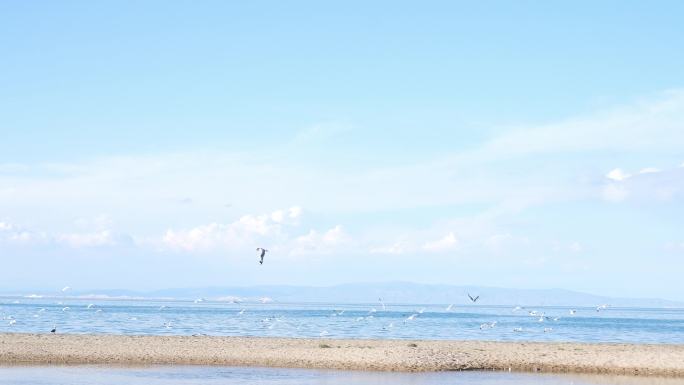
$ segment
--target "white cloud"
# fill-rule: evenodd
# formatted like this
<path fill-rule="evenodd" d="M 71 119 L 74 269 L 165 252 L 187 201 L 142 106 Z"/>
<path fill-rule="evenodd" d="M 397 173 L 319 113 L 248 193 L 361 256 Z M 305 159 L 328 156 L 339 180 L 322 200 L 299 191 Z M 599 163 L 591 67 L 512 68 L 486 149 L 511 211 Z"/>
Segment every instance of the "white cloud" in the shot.
<path fill-rule="evenodd" d="M 619 181 L 617 182 L 623 181 L 631 177 L 631 175 L 626 173 L 621 169 L 617 168 L 612 170 L 606 174 L 606 178 L 610 179 L 614 181 Z"/>
<path fill-rule="evenodd" d="M 18 244 L 27 244 L 38 241 L 44 241 L 46 237 L 45 234 L 33 231 L 17 225 L 7 222 L 0 222 L 0 242 L 6 242 Z"/>
<path fill-rule="evenodd" d="M 639 174 L 649 174 L 660 173 L 661 171 L 660 169 L 652 167 L 648 167 L 641 169 L 639 172 Z"/>
<path fill-rule="evenodd" d="M 322 233 L 315 230 L 311 230 L 305 235 L 296 238 L 294 241 L 290 251 L 290 255 L 317 254 L 329 254 L 340 250 L 341 247 L 349 245 L 351 238 L 346 234 L 341 225 L 338 225 Z"/>
<path fill-rule="evenodd" d="M 86 218 L 82 217 L 75 220 L 74 223 L 77 227 L 81 228 L 85 228 L 99 230 L 107 230 L 112 226 L 113 222 L 110 216 L 103 214 L 90 218 Z"/>
<path fill-rule="evenodd" d="M 684 175 L 679 168 L 661 170 L 656 168 L 649 167 L 641 169 L 638 173 L 632 175 L 626 174 L 622 171 L 618 172 L 611 171 L 613 174 L 610 182 L 601 187 L 601 197 L 608 202 L 622 202 L 627 200 L 637 202 L 669 202 L 681 195 L 684 191 Z"/>
<path fill-rule="evenodd" d="M 288 214 L 291 219 L 297 219 L 300 217 L 301 217 L 303 211 L 301 207 L 297 206 L 294 206 L 288 209 Z"/>
<path fill-rule="evenodd" d="M 448 251 L 453 249 L 458 246 L 459 242 L 454 233 L 449 233 L 442 238 L 434 241 L 427 242 L 423 245 L 423 249 L 427 251 L 433 252 L 437 252 Z"/>
<path fill-rule="evenodd" d="M 4 222 L 0 222 L 0 231 L 10 231 L 14 229 L 14 226 L 11 224 Z"/>
<path fill-rule="evenodd" d="M 283 221 L 285 217 L 285 214 L 283 210 L 277 210 L 271 214 L 271 220 L 277 223 L 279 223 Z"/>
<path fill-rule="evenodd" d="M 55 238 L 58 243 L 62 243 L 74 248 L 109 246 L 113 246 L 117 243 L 111 231 L 107 230 L 91 233 L 79 233 L 63 234 L 59 235 Z"/>
<path fill-rule="evenodd" d="M 301 213 L 301 208 L 296 207 L 285 210 L 277 210 L 269 214 L 257 215 L 244 215 L 234 222 L 228 224 L 212 223 L 185 230 L 168 229 L 161 240 L 163 244 L 172 248 L 188 251 L 207 251 L 217 249 L 230 249 L 253 243 L 258 239 L 268 238 L 274 240 L 284 235 L 282 230 L 286 227 L 298 225 L 296 221 Z"/>
<path fill-rule="evenodd" d="M 606 111 L 601 111 L 591 115 L 539 126 L 526 127 L 500 135 L 468 155 L 483 159 L 504 158 L 534 154 L 604 150 L 615 151 L 660 150 L 676 150 L 684 147 L 684 131 L 682 127 L 684 120 L 684 90 L 673 90 L 662 94 L 658 99 L 644 101 Z"/>
<path fill-rule="evenodd" d="M 387 246 L 374 247 L 370 248 L 369 252 L 373 254 L 392 254 L 396 255 L 403 254 L 409 251 L 408 245 L 404 242 L 397 242 Z"/>

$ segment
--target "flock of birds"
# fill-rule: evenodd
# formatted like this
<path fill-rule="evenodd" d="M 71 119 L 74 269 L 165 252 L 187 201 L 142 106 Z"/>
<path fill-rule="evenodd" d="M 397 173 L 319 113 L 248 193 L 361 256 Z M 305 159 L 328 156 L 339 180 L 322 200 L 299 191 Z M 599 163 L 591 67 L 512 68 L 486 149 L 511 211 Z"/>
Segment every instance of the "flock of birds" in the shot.
<path fill-rule="evenodd" d="M 540 324 L 549 321 L 556 322 L 562 318 L 558 316 L 547 316 L 544 312 L 540 312 L 535 310 L 528 310 L 517 305 L 512 311 L 514 313 L 526 311 L 530 317 L 535 317 Z M 425 312 L 425 308 L 421 308 L 413 312 L 405 314 L 403 321 L 404 324 L 415 320 Z M 283 316 L 272 316 L 261 320 L 262 324 L 267 324 L 269 329 L 273 328 L 277 322 L 283 321 Z M 375 314 L 378 310 L 373 306 L 365 316 L 359 316 L 355 318 L 356 322 L 373 319 Z M 498 326 L 498 321 L 481 323 L 478 328 L 482 331 L 492 329 Z M 263 265 L 265 256 L 268 250 L 261 247 L 256 248 L 259 264 Z M 476 304 L 481 296 L 467 293 L 468 300 L 473 304 Z M 12 315 L 3 317 L 11 328 L 17 321 Z M 395 322 L 391 322 L 381 328 L 382 330 L 387 331 L 395 327 Z M 331 317 L 338 317 L 344 314 L 346 310 L 337 310 L 332 313 Z M 382 311 L 386 311 L 387 307 L 382 298 L 377 298 Z M 162 327 L 166 329 L 170 329 L 174 327 L 171 320 L 163 323 Z M 272 298 L 262 297 L 258 301 L 263 304 L 273 302 Z M 609 307 L 606 303 L 596 307 L 596 312 L 603 311 Z M 95 304 L 89 304 L 84 308 L 89 309 L 94 309 L 97 314 L 103 311 L 101 309 L 95 309 Z M 39 317 L 40 314 L 46 311 L 46 308 L 39 308 L 34 317 Z M 449 304 L 444 311 L 451 312 L 454 310 L 454 304 Z M 207 300 L 203 298 L 199 298 L 193 301 L 197 305 Z M 328 330 L 323 330 L 318 334 L 322 337 L 329 335 Z M 68 305 L 61 308 L 61 312 L 69 312 L 71 309 Z M 239 317 L 246 313 L 247 309 L 242 309 L 236 313 Z M 515 327 L 512 331 L 517 333 L 524 331 L 522 327 Z M 63 293 L 70 291 L 72 287 L 66 286 L 60 290 Z M 577 309 L 569 309 L 569 315 L 573 316 L 577 313 Z M 57 332 L 57 325 L 54 325 L 49 331 L 53 334 Z M 553 331 L 552 327 L 546 327 L 543 329 L 544 333 Z M 166 309 L 167 305 L 161 305 L 157 310 L 162 311 Z M 130 321 L 137 321 L 137 317 L 131 317 Z M 237 298 L 233 303 L 238 303 L 240 302 Z M 61 301 L 56 304 L 62 305 Z"/>
<path fill-rule="evenodd" d="M 557 322 L 562 318 L 559 316 L 549 316 L 542 312 L 535 310 L 529 310 L 519 306 L 512 309 L 512 313 L 527 312 L 528 316 L 536 318 L 538 323 L 551 322 Z M 386 332 L 395 328 L 395 322 L 399 322 L 403 324 L 407 324 L 415 320 L 423 315 L 426 309 L 420 308 L 411 312 L 404 313 L 403 319 L 401 318 L 383 326 L 381 330 Z M 373 307 L 368 310 L 367 314 L 352 318 L 355 322 L 368 321 L 373 319 L 378 311 L 387 311 L 388 306 L 385 303 L 382 298 L 378 298 L 378 307 Z M 285 320 L 283 316 L 270 316 L 266 318 L 262 318 L 259 322 L 268 329 L 272 329 L 278 324 Z M 479 330 L 484 331 L 496 328 L 499 324 L 498 320 L 479 324 Z M 468 300 L 473 304 L 476 304 L 481 296 L 467 293 Z M 8 326 L 11 327 L 17 323 L 16 319 L 10 315 L 2 318 L 8 322 Z M 345 314 L 346 309 L 332 311 L 331 317 L 339 317 Z M 98 309 L 95 304 L 91 304 L 85 305 L 85 309 L 92 309 L 97 313 L 101 313 L 103 309 Z M 162 325 L 162 329 L 172 329 L 174 326 L 172 321 L 165 321 Z M 263 297 L 258 299 L 259 303 L 266 304 L 274 301 L 271 298 Z M 453 312 L 455 308 L 455 304 L 449 304 L 444 310 L 446 313 Z M 596 306 L 596 312 L 603 311 L 609 307 L 607 304 Z M 247 311 L 246 307 L 236 312 L 236 316 L 243 316 Z M 319 337 L 325 337 L 331 334 L 326 330 L 320 330 Z M 39 315 L 48 309 L 40 307 L 34 317 L 39 317 Z M 526 331 L 519 326 L 512 329 L 513 332 L 518 333 Z M 61 312 L 66 313 L 70 311 L 72 307 L 66 306 L 62 306 Z M 202 303 L 208 300 L 203 298 L 199 298 L 193 301 L 196 304 Z M 161 312 L 165 311 L 168 307 L 167 305 L 160 305 L 157 310 Z M 547 333 L 553 331 L 553 327 L 544 327 L 542 332 Z M 569 315 L 572 316 L 577 313 L 577 309 L 568 309 Z M 57 332 L 57 325 L 54 325 L 49 331 L 53 334 Z M 240 299 L 236 299 L 231 302 L 237 304 L 241 303 Z M 137 321 L 138 317 L 130 317 L 129 321 Z M 67 286 L 61 292 L 66 292 L 71 289 Z M 297 330 L 301 329 L 302 323 L 297 324 Z M 62 302 L 57 302 L 57 305 L 62 305 Z M 262 254 L 265 254 L 266 250 L 262 250 Z"/>

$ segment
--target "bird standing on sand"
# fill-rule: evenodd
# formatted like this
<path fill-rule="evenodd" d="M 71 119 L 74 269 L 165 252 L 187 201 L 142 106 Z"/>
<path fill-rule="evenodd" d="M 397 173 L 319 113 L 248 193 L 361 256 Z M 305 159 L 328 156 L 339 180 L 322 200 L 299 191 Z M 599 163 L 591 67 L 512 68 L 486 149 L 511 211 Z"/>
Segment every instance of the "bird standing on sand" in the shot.
<path fill-rule="evenodd" d="M 262 264 L 263 264 L 265 253 L 269 251 L 268 250 L 263 248 L 258 247 L 260 248 L 255 248 L 257 249 L 255 250 L 260 252 L 260 259 L 259 263 Z"/>
<path fill-rule="evenodd" d="M 474 303 L 479 299 L 479 295 L 475 297 L 472 297 L 468 292 L 468 296 L 470 300 Z"/>

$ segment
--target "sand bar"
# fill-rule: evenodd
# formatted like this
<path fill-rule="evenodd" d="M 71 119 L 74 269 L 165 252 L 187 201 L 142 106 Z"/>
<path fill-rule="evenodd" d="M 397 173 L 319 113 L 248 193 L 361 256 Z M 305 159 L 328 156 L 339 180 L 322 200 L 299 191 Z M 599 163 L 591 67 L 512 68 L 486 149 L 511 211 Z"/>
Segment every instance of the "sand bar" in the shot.
<path fill-rule="evenodd" d="M 503 370 L 587 373 L 601 373 L 684 377 L 684 345 L 602 344 L 516 342 L 372 340 L 307 339 L 275 338 L 192 336 L 152 336 L 37 334 L 0 334 L 0 364 L 111 364 L 124 365 L 179 364 L 341 369 L 393 371 L 426 371 L 494 369 Z"/>

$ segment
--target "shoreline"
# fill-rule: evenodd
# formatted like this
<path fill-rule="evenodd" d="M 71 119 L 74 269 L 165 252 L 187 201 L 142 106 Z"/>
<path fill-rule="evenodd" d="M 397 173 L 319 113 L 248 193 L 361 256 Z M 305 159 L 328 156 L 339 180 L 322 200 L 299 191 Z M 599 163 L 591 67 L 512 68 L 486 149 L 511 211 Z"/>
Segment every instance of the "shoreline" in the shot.
<path fill-rule="evenodd" d="M 650 376 L 684 377 L 684 345 L 669 345 L 606 343 L 457 341 L 433 340 L 400 340 L 314 339 L 256 337 L 90 335 L 64 334 L 0 334 L 0 364 L 40 365 L 46 364 L 155 365 L 201 365 L 248 366 L 383 371 L 404 371 L 495 370 L 527 372 L 612 374 Z"/>

